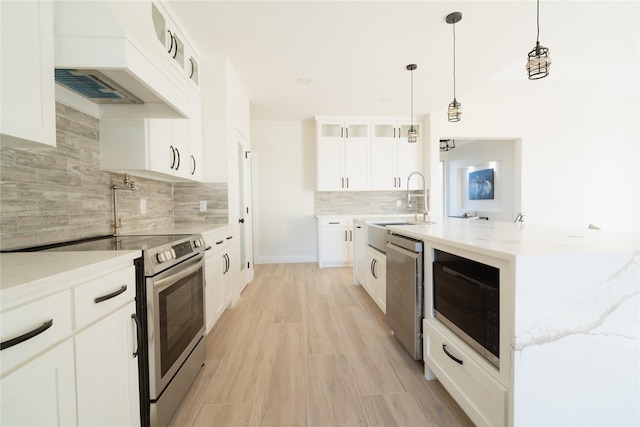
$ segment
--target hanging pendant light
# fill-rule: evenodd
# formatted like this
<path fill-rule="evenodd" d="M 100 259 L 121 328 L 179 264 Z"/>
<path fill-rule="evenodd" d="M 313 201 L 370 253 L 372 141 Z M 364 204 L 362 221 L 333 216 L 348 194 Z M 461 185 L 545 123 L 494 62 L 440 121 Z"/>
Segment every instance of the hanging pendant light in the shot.
<path fill-rule="evenodd" d="M 454 12 L 447 15 L 446 20 L 447 24 L 452 24 L 453 28 L 453 90 L 454 96 L 453 101 L 449 104 L 448 109 L 448 122 L 456 122 L 460 121 L 461 117 L 461 104 L 457 101 L 456 96 L 456 60 L 455 49 L 456 45 L 455 40 L 455 24 L 462 19 L 462 14 L 459 12 Z"/>
<path fill-rule="evenodd" d="M 540 2 L 537 0 L 537 31 L 536 44 L 533 50 L 528 53 L 528 60 L 526 67 L 528 74 L 528 78 L 531 80 L 535 80 L 543 78 L 549 75 L 549 71 L 551 63 L 551 59 L 549 56 L 549 52 L 548 48 L 541 46 L 539 42 L 539 6 Z"/>
<path fill-rule="evenodd" d="M 455 140 L 453 139 L 441 139 L 439 140 L 440 146 L 440 151 L 449 151 L 455 148 Z"/>
<path fill-rule="evenodd" d="M 410 128 L 407 135 L 408 141 L 410 143 L 417 143 L 417 132 L 413 124 L 413 70 L 417 69 L 417 64 L 410 64 L 405 67 L 411 72 L 411 98 L 410 96 L 411 104 L 411 123 Z"/>

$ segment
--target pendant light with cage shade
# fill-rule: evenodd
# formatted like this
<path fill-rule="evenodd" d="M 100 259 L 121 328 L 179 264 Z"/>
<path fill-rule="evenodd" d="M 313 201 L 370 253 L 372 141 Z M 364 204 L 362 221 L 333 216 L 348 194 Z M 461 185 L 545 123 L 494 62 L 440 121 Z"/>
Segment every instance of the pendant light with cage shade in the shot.
<path fill-rule="evenodd" d="M 456 49 L 455 28 L 455 24 L 462 19 L 462 14 L 459 12 L 454 12 L 447 15 L 446 20 L 447 24 L 452 24 L 453 30 L 453 90 L 454 96 L 453 101 L 449 104 L 448 109 L 448 114 L 447 114 L 449 122 L 456 122 L 460 121 L 461 117 L 461 104 L 457 101 L 456 96 Z"/>
<path fill-rule="evenodd" d="M 408 132 L 407 137 L 409 143 L 417 143 L 417 133 L 416 129 L 413 124 L 413 71 L 417 68 L 417 64 L 410 64 L 405 67 L 411 72 L 411 98 L 410 96 L 411 102 L 411 123 L 410 128 Z"/>
<path fill-rule="evenodd" d="M 540 45 L 539 40 L 540 27 L 539 12 L 540 1 L 537 0 L 537 31 L 536 44 L 533 50 L 528 53 L 528 61 L 526 65 L 529 80 L 535 80 L 543 78 L 549 75 L 549 71 L 551 63 L 551 59 L 549 56 L 549 49 Z"/>

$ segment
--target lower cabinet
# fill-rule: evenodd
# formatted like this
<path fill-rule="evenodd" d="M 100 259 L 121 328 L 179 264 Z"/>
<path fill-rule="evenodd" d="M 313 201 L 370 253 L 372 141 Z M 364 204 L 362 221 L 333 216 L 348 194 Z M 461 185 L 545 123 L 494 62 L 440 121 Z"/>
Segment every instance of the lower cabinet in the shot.
<path fill-rule="evenodd" d="M 354 283 L 362 285 L 366 288 L 367 278 L 367 254 L 366 233 L 366 222 L 358 220 L 354 220 L 353 230 L 354 238 L 353 246 L 354 256 Z"/>
<path fill-rule="evenodd" d="M 134 301 L 75 336 L 75 342 L 78 425 L 96 425 L 114 426 L 137 425 L 140 421 L 138 374 L 138 362 L 134 355 L 138 350 L 135 320 L 131 317 L 135 310 Z"/>
<path fill-rule="evenodd" d="M 205 240 L 211 248 L 207 250 L 205 257 L 206 303 L 206 332 L 210 331 L 227 307 L 233 304 L 234 300 L 234 288 L 235 284 L 234 275 L 234 265 L 235 261 L 234 256 L 233 234 L 228 230 L 223 230 L 223 233 L 214 234 L 209 236 L 205 236 Z"/>
<path fill-rule="evenodd" d="M 320 268 L 325 267 L 351 266 L 353 257 L 353 239 L 352 218 L 346 217 L 336 217 L 334 218 L 319 218 L 318 225 L 318 264 Z"/>
<path fill-rule="evenodd" d="M 97 266 L 92 272 L 85 269 L 58 276 L 48 284 L 53 294 L 42 297 L 34 296 L 32 300 L 21 298 L 4 301 L 0 315 L 2 350 L 0 354 L 0 388 L 1 394 L 0 425 L 36 425 L 59 426 L 77 425 L 140 426 L 139 385 L 137 352 L 138 344 L 135 301 L 135 267 L 130 259 L 103 269 Z"/>
<path fill-rule="evenodd" d="M 1 408 L 0 413 L 0 425 L 5 426 L 30 425 L 51 426 L 64 425 L 76 425 L 76 398 L 73 343 L 73 339 L 68 339 L 3 378 L 0 383 Z"/>
<path fill-rule="evenodd" d="M 366 264 L 368 269 L 367 276 L 367 282 L 365 288 L 371 297 L 386 315 L 386 255 L 383 253 L 373 248 L 368 246 L 366 254 Z"/>

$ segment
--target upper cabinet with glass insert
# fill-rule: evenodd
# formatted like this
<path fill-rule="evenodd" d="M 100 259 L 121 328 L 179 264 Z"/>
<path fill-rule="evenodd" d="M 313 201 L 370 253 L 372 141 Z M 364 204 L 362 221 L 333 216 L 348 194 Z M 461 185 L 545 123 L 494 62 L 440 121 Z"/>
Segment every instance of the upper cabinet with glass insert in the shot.
<path fill-rule="evenodd" d="M 164 7 L 159 2 L 151 2 L 151 15 L 156 38 L 164 47 L 167 57 L 183 76 L 189 80 L 199 91 L 199 85 L 200 81 L 199 77 L 200 69 L 199 65 L 200 61 L 194 47 L 187 40 L 185 34 L 171 17 Z"/>

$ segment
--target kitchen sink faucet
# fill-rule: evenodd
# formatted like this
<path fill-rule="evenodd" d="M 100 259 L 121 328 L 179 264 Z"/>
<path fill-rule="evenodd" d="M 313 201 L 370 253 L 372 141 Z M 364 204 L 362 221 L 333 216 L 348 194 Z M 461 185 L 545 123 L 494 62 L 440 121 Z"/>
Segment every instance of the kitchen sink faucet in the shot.
<path fill-rule="evenodd" d="M 407 181 L 407 206 L 411 209 L 411 202 L 412 198 L 416 198 L 423 197 L 425 205 L 425 210 L 418 210 L 418 203 L 416 203 L 416 221 L 419 212 L 423 214 L 423 221 L 426 222 L 430 210 L 429 191 L 426 187 L 426 182 L 424 177 L 419 171 L 414 171 L 408 176 Z M 410 180 L 415 174 L 422 178 L 422 185 L 423 194 L 410 194 L 409 190 Z"/>
<path fill-rule="evenodd" d="M 113 224 L 112 222 L 113 232 L 114 236 L 118 236 L 121 225 L 121 219 L 118 215 L 118 209 L 116 193 L 117 190 L 121 190 L 123 189 L 131 191 L 136 191 L 135 182 L 125 172 L 123 179 L 124 188 L 115 184 L 111 186 L 113 202 Z"/>

